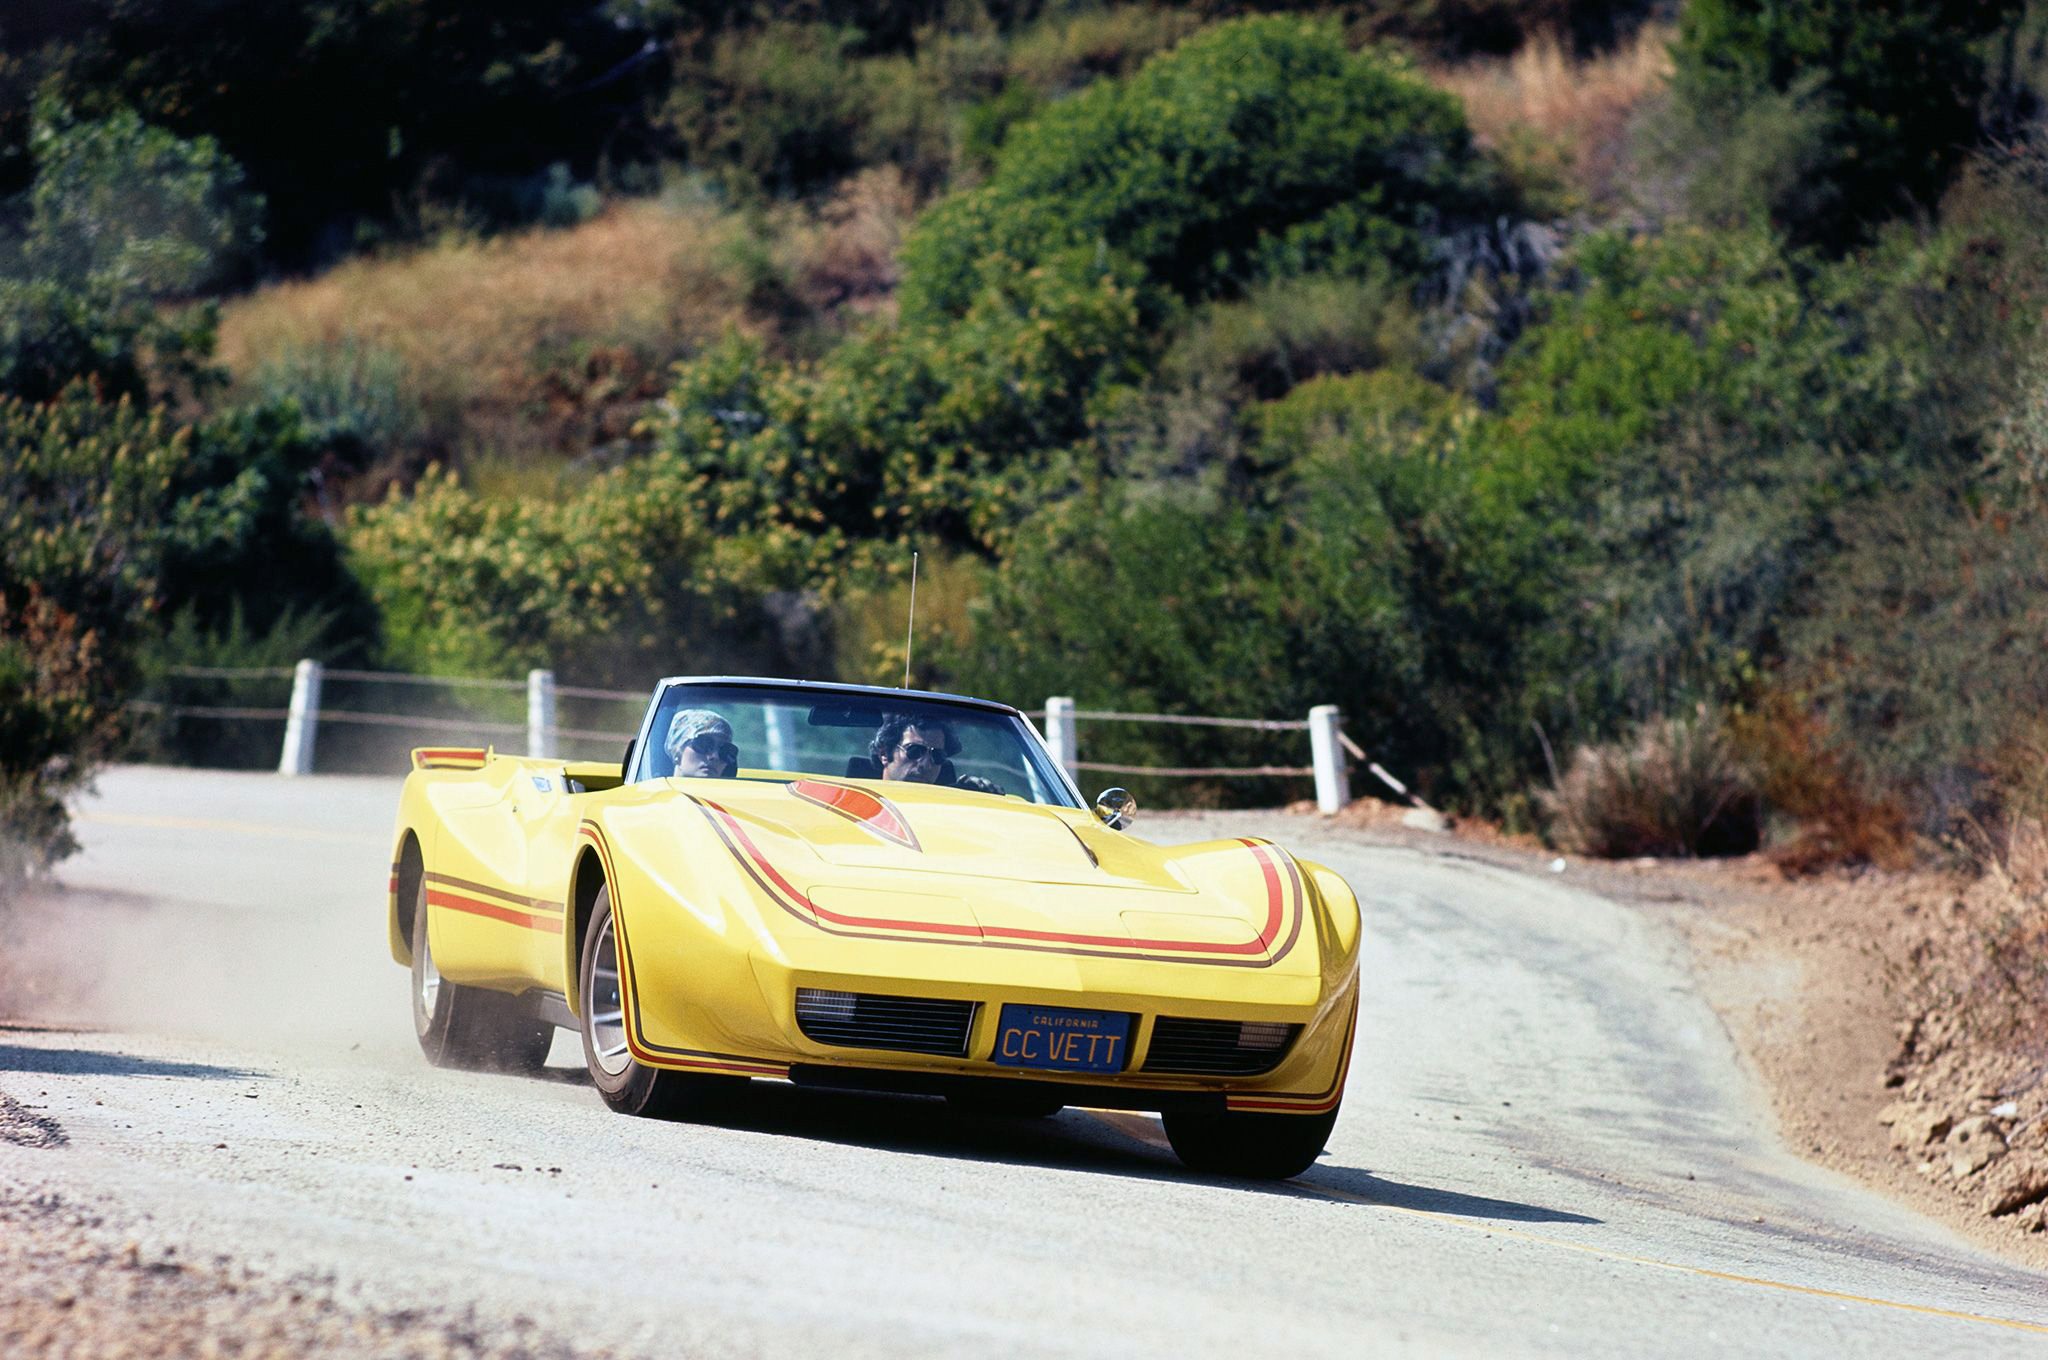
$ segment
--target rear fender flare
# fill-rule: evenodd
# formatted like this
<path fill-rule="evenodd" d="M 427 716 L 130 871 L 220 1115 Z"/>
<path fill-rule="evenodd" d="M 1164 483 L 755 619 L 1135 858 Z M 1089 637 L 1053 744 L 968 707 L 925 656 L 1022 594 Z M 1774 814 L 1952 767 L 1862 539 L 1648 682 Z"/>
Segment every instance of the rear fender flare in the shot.
<path fill-rule="evenodd" d="M 565 955 L 564 992 L 569 1010 L 580 1018 L 582 1013 L 580 994 L 580 966 L 583 944 L 598 892 L 607 882 L 603 859 L 594 847 L 585 844 L 579 852 L 572 870 L 567 901 L 569 909 L 563 934 Z"/>
<path fill-rule="evenodd" d="M 409 828 L 402 833 L 394 855 L 387 906 L 389 948 L 395 961 L 410 968 L 412 961 L 412 918 L 420 882 L 424 872 L 424 859 L 418 836 Z"/>

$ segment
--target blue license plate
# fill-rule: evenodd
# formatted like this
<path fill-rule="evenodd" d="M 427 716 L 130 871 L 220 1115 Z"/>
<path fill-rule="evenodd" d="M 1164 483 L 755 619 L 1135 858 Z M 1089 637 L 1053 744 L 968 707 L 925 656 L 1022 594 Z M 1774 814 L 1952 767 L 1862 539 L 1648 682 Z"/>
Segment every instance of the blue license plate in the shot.
<path fill-rule="evenodd" d="M 993 1058 L 997 1065 L 1082 1072 L 1115 1072 L 1125 1067 L 1131 1018 L 1130 1014 L 1006 1003 L 1001 1009 Z"/>

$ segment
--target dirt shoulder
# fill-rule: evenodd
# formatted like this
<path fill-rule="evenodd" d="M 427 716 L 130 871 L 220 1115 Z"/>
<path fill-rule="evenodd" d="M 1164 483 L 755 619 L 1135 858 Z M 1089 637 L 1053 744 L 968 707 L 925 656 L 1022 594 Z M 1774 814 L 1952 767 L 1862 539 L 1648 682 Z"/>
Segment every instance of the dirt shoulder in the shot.
<path fill-rule="evenodd" d="M 167 1356 L 276 1357 L 375 1355 L 400 1360 L 594 1360 L 605 1353 L 578 1348 L 543 1335 L 522 1320 L 503 1326 L 454 1309 L 443 1313 L 381 1310 L 341 1297 L 328 1280 L 267 1278 L 227 1260 L 187 1261 L 170 1252 L 148 1252 L 95 1212 L 55 1194 L 0 1183 L 0 1354 L 25 1360 L 155 1360 Z M 0 1139 L 62 1138 L 61 1130 L 22 1106 L 0 1103 Z"/>
<path fill-rule="evenodd" d="M 1849 1175 L 2011 1260 L 2048 1272 L 2048 1035 L 2013 1020 L 2023 1013 L 2015 985 L 2040 985 L 2042 928 L 2039 906 L 2021 908 L 2007 885 L 1940 873 L 1837 872 L 1791 881 L 1762 857 L 1717 861 L 1586 861 L 1469 826 L 1436 835 L 1402 826 L 1400 810 L 1363 802 L 1340 814 L 1339 820 L 1421 846 L 1564 878 L 1606 897 L 1636 905 L 1673 925 L 1687 942 L 1701 988 L 1772 1100 L 1784 1139 L 1810 1161 Z"/>

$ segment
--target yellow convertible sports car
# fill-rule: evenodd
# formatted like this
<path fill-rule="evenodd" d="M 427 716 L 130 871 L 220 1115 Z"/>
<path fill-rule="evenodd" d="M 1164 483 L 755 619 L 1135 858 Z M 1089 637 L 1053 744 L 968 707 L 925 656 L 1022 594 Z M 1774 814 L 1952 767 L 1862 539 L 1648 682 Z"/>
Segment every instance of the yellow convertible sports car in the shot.
<path fill-rule="evenodd" d="M 1339 876 L 1255 837 L 1158 848 L 1125 833 L 1133 804 L 1117 789 L 1088 807 L 1026 718 L 1006 705 L 937 693 L 763 679 L 686 677 L 662 680 L 621 765 L 523 758 L 467 748 L 416 749 L 397 817 L 388 909 L 391 953 L 412 970 L 415 1032 L 434 1064 L 518 1069 L 544 1063 L 556 1026 L 579 1031 L 590 1076 L 608 1104 L 624 1113 L 681 1117 L 753 1077 L 832 1087 L 938 1095 L 981 1112 L 1033 1117 L 1073 1105 L 1159 1111 L 1175 1153 L 1196 1170 L 1260 1177 L 1290 1177 L 1313 1163 L 1338 1116 L 1356 1025 L 1360 911 Z"/>

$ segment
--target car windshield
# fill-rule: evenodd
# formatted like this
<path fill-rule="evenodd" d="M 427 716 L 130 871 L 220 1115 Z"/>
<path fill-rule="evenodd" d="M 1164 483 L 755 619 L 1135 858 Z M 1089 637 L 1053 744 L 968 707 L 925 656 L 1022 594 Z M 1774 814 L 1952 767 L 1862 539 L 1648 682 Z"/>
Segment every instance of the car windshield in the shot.
<path fill-rule="evenodd" d="M 1073 807 L 1079 805 L 1055 771 L 1041 742 L 1021 719 L 1008 712 L 921 697 L 733 683 L 693 682 L 668 685 L 661 694 L 643 753 L 637 753 L 637 778 L 736 773 L 738 778 L 773 779 L 798 775 L 914 781 L 948 786 L 988 795 Z M 712 757 L 729 740 L 737 759 L 708 765 L 683 749 L 668 751 L 667 737 L 682 715 L 681 732 Z"/>

